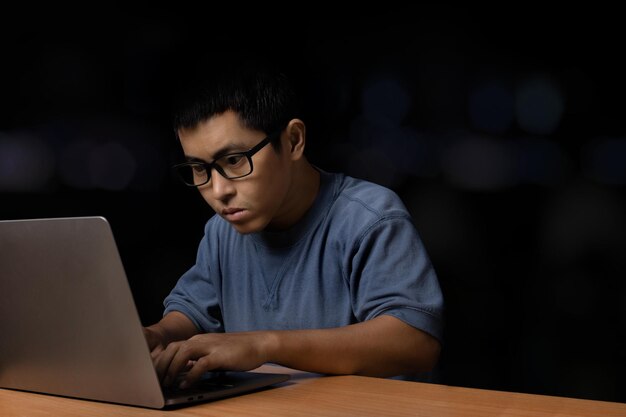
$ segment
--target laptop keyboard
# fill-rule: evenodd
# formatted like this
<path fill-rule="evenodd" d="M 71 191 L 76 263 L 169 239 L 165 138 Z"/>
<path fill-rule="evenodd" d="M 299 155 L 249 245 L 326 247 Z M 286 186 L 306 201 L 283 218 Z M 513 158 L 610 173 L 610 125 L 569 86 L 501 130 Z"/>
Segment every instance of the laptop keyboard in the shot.
<path fill-rule="evenodd" d="M 185 394 L 193 395 L 195 394 L 233 388 L 234 386 L 224 379 L 224 372 L 208 372 L 201 377 L 201 379 L 191 386 L 183 389 L 179 388 L 179 384 L 183 379 L 185 374 L 180 374 L 172 385 L 168 387 L 161 387 L 165 396 L 182 395 L 187 395 Z"/>

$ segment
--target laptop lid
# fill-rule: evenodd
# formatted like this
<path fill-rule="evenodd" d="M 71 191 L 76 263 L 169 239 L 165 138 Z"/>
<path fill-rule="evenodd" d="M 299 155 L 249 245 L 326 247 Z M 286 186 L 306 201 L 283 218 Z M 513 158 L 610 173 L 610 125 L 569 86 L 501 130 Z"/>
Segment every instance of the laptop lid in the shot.
<path fill-rule="evenodd" d="M 233 372 L 226 383 L 209 395 L 196 392 L 193 397 L 178 393 L 177 399 L 166 400 L 156 375 L 133 298 L 109 223 L 102 217 L 62 218 L 0 221 L 0 343 L 0 387 L 154 408 L 160 408 L 182 402 L 210 400 L 241 393 L 286 380 L 288 376 L 247 373 L 242 377 Z"/>

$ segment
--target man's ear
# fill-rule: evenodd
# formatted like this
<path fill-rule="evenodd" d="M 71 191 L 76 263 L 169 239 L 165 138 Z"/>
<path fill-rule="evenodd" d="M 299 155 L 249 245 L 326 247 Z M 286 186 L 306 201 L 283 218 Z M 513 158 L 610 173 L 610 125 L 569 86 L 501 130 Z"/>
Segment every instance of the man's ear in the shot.
<path fill-rule="evenodd" d="M 303 157 L 306 139 L 306 130 L 305 125 L 303 121 L 299 119 L 292 119 L 288 124 L 286 128 L 287 138 L 286 142 L 288 147 L 286 148 L 288 151 L 292 160 L 297 160 Z"/>

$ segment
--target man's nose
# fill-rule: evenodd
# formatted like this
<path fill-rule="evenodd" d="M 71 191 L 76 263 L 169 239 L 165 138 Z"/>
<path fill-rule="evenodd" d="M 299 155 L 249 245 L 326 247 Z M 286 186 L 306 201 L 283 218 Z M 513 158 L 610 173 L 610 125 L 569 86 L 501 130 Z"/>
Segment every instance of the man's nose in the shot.
<path fill-rule="evenodd" d="M 213 169 L 211 172 L 211 185 L 214 198 L 221 200 L 233 195 L 235 190 L 234 186 L 233 181 L 222 176 L 217 170 Z"/>

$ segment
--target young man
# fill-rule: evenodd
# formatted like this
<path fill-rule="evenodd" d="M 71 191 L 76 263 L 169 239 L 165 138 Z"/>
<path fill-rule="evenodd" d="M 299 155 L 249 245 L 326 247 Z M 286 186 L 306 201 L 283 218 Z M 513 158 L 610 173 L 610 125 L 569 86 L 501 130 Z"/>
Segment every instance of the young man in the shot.
<path fill-rule="evenodd" d="M 443 301 L 437 278 L 408 213 L 395 193 L 372 183 L 322 171 L 308 162 L 304 155 L 306 132 L 304 122 L 296 117 L 295 96 L 285 76 L 268 70 L 226 71 L 226 77 L 208 77 L 210 85 L 203 86 L 180 108 L 174 126 L 188 162 L 175 166 L 185 184 L 196 187 L 216 214 L 207 222 L 195 264 L 180 279 L 166 300 L 163 319 L 144 330 L 159 374 L 165 386 L 173 382 L 180 371 L 189 369 L 182 386 L 190 385 L 208 370 L 250 370 L 268 362 L 315 373 L 391 376 L 428 371 L 436 364 L 440 349 Z"/>

